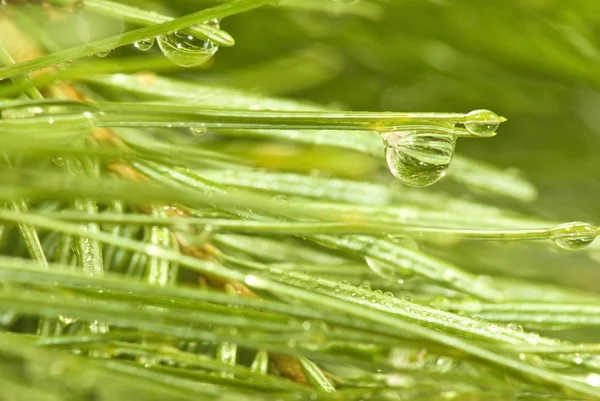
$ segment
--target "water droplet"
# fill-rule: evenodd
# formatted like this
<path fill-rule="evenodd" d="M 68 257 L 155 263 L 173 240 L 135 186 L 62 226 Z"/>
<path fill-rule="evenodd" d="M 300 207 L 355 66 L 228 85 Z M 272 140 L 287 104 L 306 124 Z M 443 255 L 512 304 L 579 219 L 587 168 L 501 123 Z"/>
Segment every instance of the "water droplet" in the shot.
<path fill-rule="evenodd" d="M 264 287 L 265 283 L 264 280 L 254 275 L 247 275 L 244 279 L 245 284 L 251 287 L 256 288 L 260 288 Z"/>
<path fill-rule="evenodd" d="M 558 246 L 563 249 L 570 250 L 580 250 L 590 245 L 594 241 L 597 236 L 597 232 L 595 227 L 585 222 L 573 222 L 559 225 L 550 230 L 550 239 Z"/>
<path fill-rule="evenodd" d="M 289 204 L 290 200 L 289 199 L 286 195 L 277 195 L 272 198 L 273 201 L 285 204 Z"/>
<path fill-rule="evenodd" d="M 56 166 L 60 167 L 64 167 L 65 165 L 65 159 L 61 157 L 54 157 L 53 159 L 52 157 L 52 161 Z"/>
<path fill-rule="evenodd" d="M 209 40 L 199 39 L 192 35 L 185 33 L 176 31 L 165 35 L 162 35 L 157 38 L 158 44 L 164 55 L 175 64 L 184 67 L 192 67 L 200 65 L 209 60 L 218 50 L 218 46 L 214 44 Z M 219 28 L 218 20 L 214 19 L 206 23 Z"/>
<path fill-rule="evenodd" d="M 536 333 L 530 333 L 525 339 L 525 341 L 529 344 L 533 345 L 537 345 L 540 339 L 540 335 Z"/>
<path fill-rule="evenodd" d="M 524 331 L 523 327 L 521 325 L 514 323 L 509 323 L 507 326 L 508 329 L 511 330 L 522 332 Z"/>
<path fill-rule="evenodd" d="M 586 376 L 586 381 L 588 385 L 595 387 L 600 387 L 600 375 L 595 373 L 593 373 Z"/>
<path fill-rule="evenodd" d="M 464 123 L 465 128 L 472 134 L 479 137 L 489 137 L 494 135 L 500 123 L 504 121 L 504 119 L 493 112 L 489 110 L 485 110 L 475 110 L 467 114 L 467 117 Z"/>
<path fill-rule="evenodd" d="M 414 187 L 422 187 L 431 185 L 445 176 L 453 157 L 456 141 L 456 137 L 451 130 L 440 127 L 428 127 L 430 128 L 390 132 L 382 135 L 386 148 L 386 160 L 392 174 L 406 185 Z"/>
<path fill-rule="evenodd" d="M 196 126 L 198 127 L 193 127 L 189 128 L 191 134 L 195 136 L 202 136 L 208 132 L 208 131 L 207 127 L 201 126 Z"/>
<path fill-rule="evenodd" d="M 95 56 L 103 58 L 109 55 L 111 51 L 111 49 L 107 49 L 109 50 L 105 50 L 95 53 Z"/>
<path fill-rule="evenodd" d="M 456 273 L 454 270 L 450 269 L 446 269 L 442 274 L 442 279 L 447 282 L 453 281 L 456 277 Z"/>
<path fill-rule="evenodd" d="M 151 49 L 154 45 L 155 41 L 155 38 L 151 37 L 153 38 L 144 39 L 139 41 L 134 42 L 134 47 L 141 51 L 147 51 Z"/>

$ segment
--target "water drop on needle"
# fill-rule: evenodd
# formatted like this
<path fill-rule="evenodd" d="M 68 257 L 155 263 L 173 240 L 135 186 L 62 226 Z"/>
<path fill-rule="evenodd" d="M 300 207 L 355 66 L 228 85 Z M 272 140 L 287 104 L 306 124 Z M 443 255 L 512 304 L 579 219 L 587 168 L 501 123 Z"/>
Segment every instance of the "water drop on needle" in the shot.
<path fill-rule="evenodd" d="M 494 135 L 500 123 L 505 120 L 492 111 L 481 109 L 483 110 L 475 110 L 467 114 L 467 117 L 464 123 L 465 128 L 473 135 L 480 137 L 489 137 Z"/>
<path fill-rule="evenodd" d="M 109 55 L 111 51 L 110 49 L 108 50 L 106 50 L 95 53 L 95 56 L 103 58 Z"/>
<path fill-rule="evenodd" d="M 596 239 L 597 235 L 596 228 L 588 223 L 582 222 L 572 222 L 559 225 L 550 230 L 550 239 L 560 248 L 568 250 L 578 250 L 588 247 Z"/>
<path fill-rule="evenodd" d="M 213 43 L 209 40 L 200 39 L 187 33 L 177 31 L 164 35 L 157 37 L 158 44 L 164 55 L 175 64 L 184 67 L 192 67 L 200 65 L 209 60 L 218 50 L 218 46 Z M 218 20 L 214 19 L 206 23 L 219 28 Z"/>
<path fill-rule="evenodd" d="M 154 45 L 155 41 L 155 38 L 149 38 L 147 39 L 143 39 L 139 41 L 134 42 L 134 47 L 141 51 L 147 51 L 151 49 Z"/>
<path fill-rule="evenodd" d="M 202 136 L 208 132 L 208 130 L 206 127 L 200 126 L 198 127 L 190 127 L 189 129 L 191 134 L 195 136 Z"/>
<path fill-rule="evenodd" d="M 406 185 L 414 187 L 423 187 L 433 184 L 445 176 L 453 157 L 456 141 L 456 135 L 433 127 L 429 129 L 415 129 L 390 132 L 382 135 L 386 148 L 386 160 L 391 173 Z"/>

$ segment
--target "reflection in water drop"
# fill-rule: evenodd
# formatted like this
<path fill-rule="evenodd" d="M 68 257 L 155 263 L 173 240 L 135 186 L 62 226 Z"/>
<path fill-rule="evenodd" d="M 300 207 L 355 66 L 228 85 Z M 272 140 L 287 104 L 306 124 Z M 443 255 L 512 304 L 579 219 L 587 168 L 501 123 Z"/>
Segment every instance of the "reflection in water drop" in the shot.
<path fill-rule="evenodd" d="M 145 39 L 138 41 L 134 42 L 134 47 L 141 51 L 147 51 L 151 49 L 154 45 L 155 41 L 155 38 L 147 38 L 149 39 Z"/>
<path fill-rule="evenodd" d="M 587 247 L 597 238 L 597 229 L 593 226 L 584 222 L 572 222 L 559 225 L 550 230 L 550 239 L 558 246 L 563 249 L 570 250 L 579 250 Z"/>
<path fill-rule="evenodd" d="M 433 126 L 431 127 L 422 127 L 386 133 L 382 135 L 386 148 L 386 160 L 392 174 L 406 185 L 414 187 L 422 187 L 431 185 L 445 176 L 453 157 L 456 141 L 456 137 L 451 129 Z"/>
<path fill-rule="evenodd" d="M 483 110 L 475 110 L 467 114 L 467 117 L 464 123 L 465 128 L 472 134 L 479 137 L 487 137 L 495 135 L 495 132 L 501 122 L 505 121 L 505 119 L 500 117 L 492 111 L 481 109 Z"/>
<path fill-rule="evenodd" d="M 165 56 L 174 63 L 183 67 L 192 67 L 200 65 L 209 60 L 218 50 L 218 46 L 214 44 L 209 40 L 199 39 L 192 35 L 185 33 L 176 31 L 165 35 L 162 35 L 157 38 L 159 47 Z M 214 19 L 206 23 L 218 28 L 219 26 L 218 20 Z"/>

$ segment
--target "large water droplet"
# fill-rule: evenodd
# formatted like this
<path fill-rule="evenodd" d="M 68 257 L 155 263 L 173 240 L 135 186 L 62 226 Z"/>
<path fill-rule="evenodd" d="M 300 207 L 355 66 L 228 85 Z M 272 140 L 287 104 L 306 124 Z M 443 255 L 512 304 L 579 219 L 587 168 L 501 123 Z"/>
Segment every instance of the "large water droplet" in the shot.
<path fill-rule="evenodd" d="M 208 40 L 199 39 L 192 35 L 185 33 L 177 31 L 157 37 L 159 46 L 164 55 L 174 63 L 183 67 L 192 67 L 200 65 L 209 60 L 218 50 L 218 46 Z M 214 19 L 206 23 L 219 28 L 218 20 Z"/>
<path fill-rule="evenodd" d="M 153 38 L 144 39 L 134 42 L 134 47 L 141 51 L 147 51 L 151 49 L 154 45 L 155 41 L 155 38 L 151 37 Z"/>
<path fill-rule="evenodd" d="M 597 232 L 595 227 L 585 222 L 572 222 L 559 225 L 550 230 L 550 239 L 558 246 L 563 249 L 570 250 L 580 250 L 590 245 L 597 238 Z"/>
<path fill-rule="evenodd" d="M 399 179 L 406 185 L 414 187 L 422 187 L 431 185 L 445 176 L 453 157 L 456 141 L 456 137 L 451 130 L 432 128 L 389 132 L 382 135 L 386 146 L 386 160 L 392 174 Z"/>
<path fill-rule="evenodd" d="M 467 117 L 464 123 L 465 128 L 472 134 L 479 137 L 487 137 L 495 135 L 495 133 L 500 123 L 504 121 L 504 118 L 500 117 L 495 113 L 489 110 L 485 110 L 475 110 L 467 114 Z"/>

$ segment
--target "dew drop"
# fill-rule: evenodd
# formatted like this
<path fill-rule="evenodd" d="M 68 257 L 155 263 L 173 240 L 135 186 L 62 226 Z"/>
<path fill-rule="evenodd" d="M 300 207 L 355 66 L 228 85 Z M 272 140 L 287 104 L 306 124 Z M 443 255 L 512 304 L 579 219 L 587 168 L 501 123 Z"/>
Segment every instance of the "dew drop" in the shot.
<path fill-rule="evenodd" d="M 479 137 L 489 137 L 494 135 L 500 123 L 505 120 L 492 111 L 483 109 L 481 110 L 475 110 L 467 114 L 467 117 L 464 123 L 465 128 L 472 134 Z"/>
<path fill-rule="evenodd" d="M 139 50 L 142 51 L 147 51 L 151 49 L 154 45 L 155 41 L 155 38 L 147 38 L 149 39 L 145 39 L 138 41 L 134 42 L 134 47 Z"/>
<path fill-rule="evenodd" d="M 386 160 L 391 173 L 400 180 L 403 184 L 414 187 L 424 187 L 433 184 L 445 176 L 453 157 L 457 137 L 450 131 L 443 130 L 438 127 L 389 132 L 382 135 L 386 148 Z"/>
<path fill-rule="evenodd" d="M 586 376 L 586 381 L 588 385 L 595 387 L 600 387 L 600 375 L 595 373 L 593 373 Z"/>
<path fill-rule="evenodd" d="M 519 332 L 523 332 L 524 330 L 522 326 L 518 324 L 514 323 L 509 323 L 507 326 L 508 329 L 511 330 L 517 331 Z"/>
<path fill-rule="evenodd" d="M 64 167 L 66 163 L 64 158 L 60 157 L 54 157 L 53 159 L 52 157 L 52 161 L 56 166 L 60 167 Z"/>
<path fill-rule="evenodd" d="M 100 52 L 95 53 L 95 56 L 103 58 L 109 55 L 111 51 L 111 49 L 107 49 L 109 50 L 98 51 Z"/>
<path fill-rule="evenodd" d="M 277 203 L 289 204 L 290 202 L 289 198 L 285 195 L 277 195 L 272 198 L 272 201 L 279 202 Z"/>
<path fill-rule="evenodd" d="M 596 229 L 594 226 L 584 222 L 572 222 L 559 225 L 550 230 L 550 239 L 560 248 L 568 250 L 579 250 L 585 248 L 591 244 L 597 236 Z"/>
<path fill-rule="evenodd" d="M 162 35 L 157 38 L 158 44 L 164 55 L 175 64 L 184 67 L 192 67 L 200 65 L 209 60 L 218 50 L 218 46 L 214 44 L 209 40 L 199 39 L 192 35 L 182 32 L 176 31 L 165 35 Z M 206 23 L 219 28 L 218 20 L 214 19 Z"/>
<path fill-rule="evenodd" d="M 450 282 L 455 280 L 456 278 L 456 271 L 452 269 L 446 269 L 442 274 L 442 279 L 447 282 Z"/>
<path fill-rule="evenodd" d="M 208 132 L 208 130 L 206 127 L 202 126 L 197 126 L 199 127 L 193 127 L 189 128 L 191 134 L 195 136 L 202 136 Z"/>

